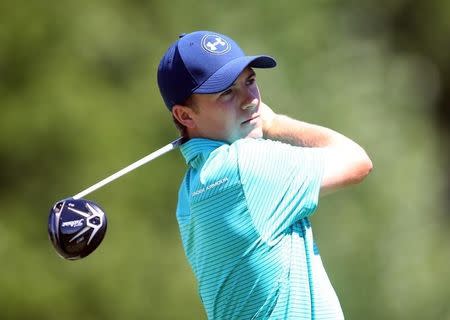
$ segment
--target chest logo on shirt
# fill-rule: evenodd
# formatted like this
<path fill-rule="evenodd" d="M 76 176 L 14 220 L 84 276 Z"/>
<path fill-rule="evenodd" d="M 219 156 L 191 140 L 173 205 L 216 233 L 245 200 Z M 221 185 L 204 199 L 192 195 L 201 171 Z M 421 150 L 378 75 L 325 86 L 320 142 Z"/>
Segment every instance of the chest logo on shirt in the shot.
<path fill-rule="evenodd" d="M 227 182 L 228 181 L 228 177 L 225 177 L 213 183 L 201 188 L 197 190 L 192 193 L 192 196 L 197 196 L 207 191 L 217 187 Z"/>

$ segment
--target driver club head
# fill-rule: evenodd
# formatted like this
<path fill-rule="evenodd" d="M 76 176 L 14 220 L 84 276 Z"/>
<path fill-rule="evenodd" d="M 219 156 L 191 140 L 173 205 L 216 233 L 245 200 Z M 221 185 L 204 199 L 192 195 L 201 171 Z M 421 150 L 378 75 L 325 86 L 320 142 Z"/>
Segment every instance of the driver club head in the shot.
<path fill-rule="evenodd" d="M 89 200 L 69 198 L 56 202 L 50 210 L 48 222 L 48 234 L 51 241 L 58 254 L 65 259 L 74 260 L 80 259 L 86 257 L 98 247 L 102 241 L 106 232 L 107 226 L 107 220 L 104 211 L 95 203 Z"/>

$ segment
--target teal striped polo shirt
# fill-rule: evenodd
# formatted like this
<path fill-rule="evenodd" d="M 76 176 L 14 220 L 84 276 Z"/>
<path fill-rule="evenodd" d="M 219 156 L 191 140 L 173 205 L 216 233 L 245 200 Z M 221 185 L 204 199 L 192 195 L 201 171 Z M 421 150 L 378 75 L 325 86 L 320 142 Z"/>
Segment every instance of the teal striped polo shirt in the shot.
<path fill-rule="evenodd" d="M 317 248 L 314 243 L 309 216 L 316 210 L 325 160 L 324 149 L 295 147 L 284 143 L 261 139 L 242 139 L 230 144 L 213 140 L 194 138 L 181 146 L 181 151 L 189 167 L 180 187 L 177 211 L 177 217 L 184 250 L 198 282 L 200 296 L 209 319 L 344 319 L 338 299 L 325 271 Z"/>

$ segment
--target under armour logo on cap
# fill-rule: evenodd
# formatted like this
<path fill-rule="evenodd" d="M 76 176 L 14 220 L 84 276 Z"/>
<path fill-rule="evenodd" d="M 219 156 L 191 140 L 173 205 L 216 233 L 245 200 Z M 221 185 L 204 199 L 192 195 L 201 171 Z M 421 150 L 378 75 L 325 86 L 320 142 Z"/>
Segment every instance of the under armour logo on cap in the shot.
<path fill-rule="evenodd" d="M 217 35 L 213 34 L 206 34 L 202 39 L 202 48 L 211 53 L 216 54 L 224 54 L 231 50 L 231 45 L 223 38 Z"/>

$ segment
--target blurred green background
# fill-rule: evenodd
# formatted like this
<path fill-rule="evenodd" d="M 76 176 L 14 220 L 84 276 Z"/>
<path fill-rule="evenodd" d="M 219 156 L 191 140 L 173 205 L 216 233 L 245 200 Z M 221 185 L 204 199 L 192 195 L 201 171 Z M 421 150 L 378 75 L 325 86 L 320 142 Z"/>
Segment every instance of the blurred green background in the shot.
<path fill-rule="evenodd" d="M 443 0 L 418 1 L 410 0 L 377 1 L 373 0 L 256 1 L 117 1 L 2 1 L 0 10 L 0 319 L 205 319 L 193 276 L 183 254 L 175 214 L 178 187 L 186 167 L 178 151 L 166 155 L 86 197 L 99 203 L 107 212 L 109 224 L 105 240 L 95 253 L 81 261 L 65 261 L 56 255 L 47 237 L 47 220 L 49 209 L 56 200 L 73 195 L 176 138 L 177 133 L 159 95 L 156 83 L 156 70 L 160 57 L 179 33 L 202 29 L 218 31 L 234 38 L 248 54 L 267 53 L 277 58 L 277 69 L 257 71 L 263 99 L 277 111 L 302 120 L 328 126 L 353 138 L 367 150 L 374 163 L 374 171 L 362 184 L 323 198 L 312 221 L 325 266 L 339 297 L 347 319 L 450 319 L 449 109 L 450 97 L 450 2 Z"/>

